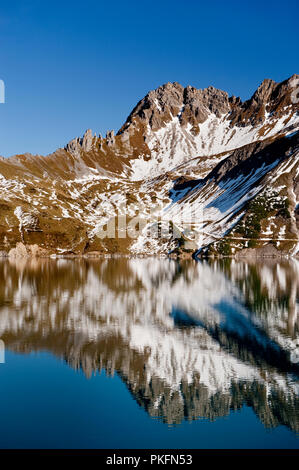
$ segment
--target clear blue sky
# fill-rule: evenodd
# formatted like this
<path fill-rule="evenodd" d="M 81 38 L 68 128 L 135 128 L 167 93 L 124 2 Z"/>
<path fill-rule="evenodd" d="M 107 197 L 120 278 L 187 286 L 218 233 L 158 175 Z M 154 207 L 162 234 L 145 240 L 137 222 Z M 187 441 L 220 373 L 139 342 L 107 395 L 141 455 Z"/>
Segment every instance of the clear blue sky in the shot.
<path fill-rule="evenodd" d="M 6 84 L 6 104 L 0 104 L 0 155 L 6 156 L 25 152 L 47 154 L 64 145 L 75 136 L 80 136 L 89 127 L 95 132 L 105 134 L 108 129 L 118 130 L 134 106 L 149 90 L 169 81 L 177 81 L 185 86 L 189 84 L 201 88 L 212 85 L 247 100 L 265 77 L 280 81 L 299 71 L 298 26 L 299 0 L 270 1 L 166 0 L 112 1 L 0 0 L 0 77 Z"/>

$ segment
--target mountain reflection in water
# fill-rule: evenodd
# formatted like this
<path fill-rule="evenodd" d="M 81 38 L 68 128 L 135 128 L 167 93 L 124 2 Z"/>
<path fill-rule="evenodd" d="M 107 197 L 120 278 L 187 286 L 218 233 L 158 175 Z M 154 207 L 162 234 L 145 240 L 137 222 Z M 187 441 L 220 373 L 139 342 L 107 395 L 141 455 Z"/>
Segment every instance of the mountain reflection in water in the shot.
<path fill-rule="evenodd" d="M 46 350 L 64 359 L 73 368 L 83 370 L 86 376 L 103 369 L 110 375 L 119 374 L 136 401 L 150 415 L 170 424 L 203 417 L 213 420 L 245 405 L 251 407 L 266 427 L 285 425 L 295 432 L 299 431 L 298 404 L 299 346 L 297 313 L 298 309 L 299 261 L 295 260 L 252 262 L 230 260 L 209 262 L 177 261 L 165 259 L 132 259 L 120 258 L 97 260 L 1 260 L 0 265 L 0 336 L 9 350 L 23 353 Z"/>

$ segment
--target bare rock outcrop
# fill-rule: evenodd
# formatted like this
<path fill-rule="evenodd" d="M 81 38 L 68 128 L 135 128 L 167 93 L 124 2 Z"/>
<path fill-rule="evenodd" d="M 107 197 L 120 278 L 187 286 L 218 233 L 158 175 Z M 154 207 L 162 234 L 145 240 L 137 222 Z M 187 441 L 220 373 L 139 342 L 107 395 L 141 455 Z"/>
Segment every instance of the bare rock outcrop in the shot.
<path fill-rule="evenodd" d="M 82 149 L 87 152 L 91 150 L 93 145 L 93 137 L 91 129 L 88 129 L 84 134 L 81 144 Z"/>
<path fill-rule="evenodd" d="M 113 130 L 109 131 L 108 131 L 106 135 L 106 141 L 108 146 L 113 146 L 115 143 L 115 135 Z"/>
<path fill-rule="evenodd" d="M 22 258 L 41 257 L 45 257 L 49 256 L 49 252 L 45 249 L 42 248 L 35 244 L 36 245 L 26 245 L 21 242 L 20 242 L 18 243 L 17 243 L 16 247 L 10 250 L 8 254 L 9 258 Z"/>
<path fill-rule="evenodd" d="M 94 141 L 94 137 L 93 137 L 91 129 L 89 129 L 84 133 L 83 138 L 76 138 L 72 140 L 65 146 L 65 150 L 78 159 L 81 155 L 81 151 L 86 152 L 88 152 L 92 150 Z"/>

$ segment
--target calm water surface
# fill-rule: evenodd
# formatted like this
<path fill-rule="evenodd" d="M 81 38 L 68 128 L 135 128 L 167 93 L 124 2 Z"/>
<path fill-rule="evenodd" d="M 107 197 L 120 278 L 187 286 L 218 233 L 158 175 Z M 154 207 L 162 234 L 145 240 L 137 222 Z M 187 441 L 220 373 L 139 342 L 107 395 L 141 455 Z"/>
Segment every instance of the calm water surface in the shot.
<path fill-rule="evenodd" d="M 0 364 L 0 448 L 237 448 L 299 448 L 299 331 L 298 316 L 299 262 L 295 260 L 285 261 L 248 262 L 228 260 L 221 262 L 181 262 L 163 259 L 109 259 L 84 261 L 64 260 L 0 261 L 0 337 L 5 345 L 5 362 Z"/>

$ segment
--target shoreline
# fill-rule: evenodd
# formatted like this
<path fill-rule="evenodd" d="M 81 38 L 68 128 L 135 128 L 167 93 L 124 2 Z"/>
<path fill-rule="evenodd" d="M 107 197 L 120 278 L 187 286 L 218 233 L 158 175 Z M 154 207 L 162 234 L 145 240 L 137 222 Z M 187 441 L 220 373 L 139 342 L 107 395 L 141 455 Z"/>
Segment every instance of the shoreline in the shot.
<path fill-rule="evenodd" d="M 223 255 L 197 255 L 193 254 L 186 256 L 159 253 L 147 254 L 149 253 L 131 254 L 119 253 L 95 254 L 91 255 L 85 254 L 53 254 L 37 256 L 36 255 L 18 256 L 11 256 L 8 254 L 0 254 L 0 260 L 21 260 L 44 259 L 58 260 L 61 259 L 77 260 L 82 259 L 88 260 L 103 259 L 116 259 L 120 258 L 133 259 L 139 259 L 154 258 L 178 260 L 184 261 L 189 260 L 193 260 L 197 261 L 204 260 L 212 260 L 231 259 L 241 261 L 241 260 L 266 259 L 280 260 L 295 259 L 299 259 L 299 254 L 294 255 L 290 254 L 273 255 L 259 254 L 245 254 Z"/>
<path fill-rule="evenodd" d="M 130 259 L 135 258 L 149 258 L 178 259 L 182 260 L 191 259 L 197 260 L 204 259 L 288 259 L 299 259 L 299 252 L 294 254 L 280 251 L 272 245 L 268 245 L 254 248 L 246 248 L 235 253 L 231 253 L 226 255 L 215 252 L 210 253 L 204 252 L 202 253 L 198 250 L 177 250 L 167 253 L 120 253 L 122 252 L 105 253 L 98 251 L 92 251 L 84 253 L 73 253 L 67 250 L 63 253 L 52 253 L 48 250 L 37 245 L 26 245 L 22 242 L 18 242 L 15 247 L 8 251 L 0 250 L 0 259 L 77 259 L 107 259 L 126 258 Z"/>

